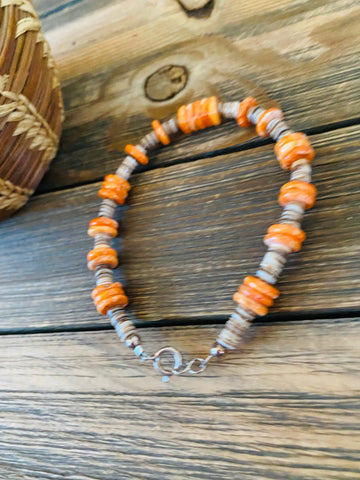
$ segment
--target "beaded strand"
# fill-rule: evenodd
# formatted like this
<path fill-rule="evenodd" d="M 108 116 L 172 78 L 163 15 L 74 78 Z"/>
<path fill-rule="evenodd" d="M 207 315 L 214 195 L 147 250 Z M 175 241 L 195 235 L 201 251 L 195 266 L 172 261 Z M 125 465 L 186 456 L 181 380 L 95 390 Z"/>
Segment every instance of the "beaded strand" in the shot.
<path fill-rule="evenodd" d="M 254 318 L 268 314 L 268 309 L 279 295 L 279 291 L 274 287 L 284 267 L 288 255 L 301 249 L 305 234 L 300 227 L 304 211 L 313 206 L 316 196 L 316 188 L 311 182 L 311 168 L 310 163 L 315 154 L 306 135 L 300 132 L 293 132 L 283 120 L 283 112 L 277 108 L 262 109 L 253 97 L 248 97 L 241 101 L 220 103 L 216 97 L 209 97 L 180 107 L 175 117 L 161 124 L 157 119 L 152 122 L 152 131 L 143 137 L 137 145 L 129 145 L 125 147 L 126 156 L 114 174 L 106 175 L 98 194 L 102 199 L 98 217 L 90 221 L 88 233 L 94 240 L 94 247 L 87 256 L 89 270 L 95 271 L 96 288 L 93 290 L 92 297 L 98 312 L 103 315 L 107 315 L 120 338 L 140 359 L 153 361 L 155 368 L 164 375 L 188 373 L 199 373 L 205 369 L 209 360 L 214 357 L 222 356 L 226 351 L 235 349 Z M 136 329 L 124 310 L 129 302 L 121 284 L 113 281 L 112 269 L 118 265 L 117 252 L 110 247 L 111 239 L 117 236 L 118 224 L 113 218 L 117 205 L 123 205 L 131 187 L 128 181 L 132 173 L 138 164 L 146 165 L 149 161 L 148 152 L 160 146 L 169 145 L 173 137 L 181 133 L 187 134 L 220 124 L 223 118 L 235 120 L 239 126 L 244 128 L 254 125 L 259 136 L 266 137 L 270 136 L 275 142 L 275 154 L 282 168 L 291 172 L 290 181 L 281 187 L 278 200 L 283 209 L 279 221 L 268 228 L 264 240 L 267 250 L 255 275 L 246 277 L 233 297 L 237 306 L 222 329 L 210 351 L 207 359 L 195 359 L 183 366 L 180 353 L 171 347 L 165 347 L 153 356 L 148 356 L 145 352 Z M 167 369 L 160 364 L 161 355 L 166 351 L 174 356 L 174 368 Z"/>

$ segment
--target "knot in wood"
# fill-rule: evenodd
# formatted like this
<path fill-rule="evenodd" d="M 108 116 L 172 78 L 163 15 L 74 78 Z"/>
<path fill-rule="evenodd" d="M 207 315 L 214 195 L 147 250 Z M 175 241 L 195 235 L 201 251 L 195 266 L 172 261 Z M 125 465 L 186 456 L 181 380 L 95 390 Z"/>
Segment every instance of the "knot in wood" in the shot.
<path fill-rule="evenodd" d="M 172 98 L 182 90 L 185 88 L 189 77 L 186 67 L 178 65 L 166 65 L 157 70 L 149 76 L 147 77 L 144 88 L 146 97 L 155 102 L 164 101 Z"/>

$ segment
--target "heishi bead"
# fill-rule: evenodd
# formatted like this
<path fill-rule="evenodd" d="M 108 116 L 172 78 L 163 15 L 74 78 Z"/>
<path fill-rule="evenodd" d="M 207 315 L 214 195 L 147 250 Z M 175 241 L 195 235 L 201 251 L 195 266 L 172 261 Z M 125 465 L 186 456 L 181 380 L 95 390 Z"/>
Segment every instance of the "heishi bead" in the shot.
<path fill-rule="evenodd" d="M 117 333 L 121 340 L 125 342 L 129 338 L 137 336 L 137 332 L 136 328 L 123 309 L 118 307 L 108 310 L 107 314 L 113 327 L 114 327 Z"/>
<path fill-rule="evenodd" d="M 276 143 L 274 148 L 276 156 L 279 161 L 282 168 L 286 170 L 290 169 L 292 164 L 297 160 L 301 159 L 305 159 L 310 162 L 314 157 L 315 153 L 306 135 L 300 132 L 295 132 L 282 136 Z"/>
<path fill-rule="evenodd" d="M 128 180 L 135 169 L 137 167 L 138 163 L 134 158 L 128 155 L 125 158 L 119 166 L 115 173 L 118 176 L 127 181 Z"/>
<path fill-rule="evenodd" d="M 239 105 L 238 110 L 236 114 L 236 121 L 240 127 L 248 127 L 253 123 L 249 120 L 248 115 L 250 108 L 253 108 L 258 106 L 258 104 L 255 98 L 251 97 L 246 97 Z"/>
<path fill-rule="evenodd" d="M 270 248 L 276 250 L 283 251 L 287 253 L 295 252 L 301 249 L 301 243 L 305 240 L 306 236 L 304 232 L 299 228 L 293 225 L 283 223 L 281 224 L 275 224 L 269 227 L 268 231 L 264 238 L 264 244 Z"/>
<path fill-rule="evenodd" d="M 110 199 L 121 205 L 124 203 L 128 193 L 131 187 L 128 181 L 114 174 L 110 174 L 105 176 L 102 186 L 98 193 L 101 198 L 106 199 L 104 198 Z"/>
<path fill-rule="evenodd" d="M 145 152 L 145 150 L 142 146 L 138 145 L 134 146 L 135 145 L 128 144 L 125 148 L 125 152 L 129 155 L 136 159 L 139 164 L 145 165 L 147 164 L 149 160 Z"/>
<path fill-rule="evenodd" d="M 103 199 L 103 200 L 100 207 L 99 213 L 99 217 L 105 217 L 112 218 L 114 214 L 117 204 L 116 202 L 110 199 Z"/>
<path fill-rule="evenodd" d="M 270 284 L 275 284 L 277 281 L 278 277 L 261 268 L 256 272 L 256 276 L 261 279 L 265 281 Z"/>
<path fill-rule="evenodd" d="M 89 236 L 94 237 L 100 233 L 107 234 L 113 238 L 117 236 L 119 223 L 111 218 L 106 217 L 102 216 L 104 217 L 99 217 L 95 218 L 90 221 L 89 226 L 88 232 Z"/>
<path fill-rule="evenodd" d="M 268 250 L 265 254 L 260 264 L 260 270 L 271 276 L 269 283 L 261 274 L 256 273 L 256 276 L 263 280 L 267 283 L 274 284 L 281 274 L 283 269 L 286 262 L 286 253 L 270 250 Z"/>
<path fill-rule="evenodd" d="M 156 135 L 160 141 L 163 145 L 167 145 L 170 144 L 170 139 L 168 135 L 165 130 L 161 124 L 158 120 L 153 120 L 151 124 L 154 131 Z"/>
<path fill-rule="evenodd" d="M 290 202 L 285 206 L 280 218 L 279 223 L 287 223 L 297 226 L 295 227 L 300 227 L 300 224 L 304 213 L 304 209 L 303 204 L 296 202 Z"/>
<path fill-rule="evenodd" d="M 224 118 L 232 119 L 236 119 L 239 109 L 240 103 L 239 101 L 235 101 L 233 102 L 227 102 L 220 104 L 219 102 L 219 111 Z"/>
<path fill-rule="evenodd" d="M 170 118 L 170 119 L 162 124 L 163 127 L 165 131 L 169 136 L 175 134 L 177 134 L 179 130 L 179 126 L 176 118 Z"/>
<path fill-rule="evenodd" d="M 268 135 L 272 137 L 274 141 L 276 141 L 284 135 L 292 133 L 292 131 L 284 121 L 279 119 L 274 119 L 269 122 L 267 129 Z"/>
<path fill-rule="evenodd" d="M 121 283 L 117 282 L 105 285 L 100 285 L 95 288 L 92 293 L 92 297 L 97 310 L 101 315 L 106 315 L 108 311 L 114 309 L 115 307 L 119 307 L 124 308 L 128 303 L 128 299 L 123 290 Z"/>
<path fill-rule="evenodd" d="M 109 234 L 103 233 L 99 233 L 94 236 L 95 243 L 94 241 L 95 248 L 102 247 L 109 247 L 111 242 L 111 238 L 112 238 Z"/>
<path fill-rule="evenodd" d="M 280 193 L 278 199 L 280 205 L 285 206 L 290 202 L 297 202 L 303 204 L 304 209 L 309 209 L 314 205 L 317 191 L 315 186 L 310 183 L 302 181 L 291 181 L 281 186 Z"/>
<path fill-rule="evenodd" d="M 259 136 L 264 137 L 269 136 L 268 129 L 267 130 L 268 125 L 272 120 L 277 119 L 281 120 L 283 117 L 283 113 L 280 109 L 276 108 L 271 108 L 266 110 L 261 114 L 256 123 L 256 131 Z"/>
<path fill-rule="evenodd" d="M 302 181 L 310 183 L 311 181 L 311 177 L 312 169 L 310 163 L 305 159 L 299 159 L 292 163 L 291 170 L 292 170 L 290 178 L 291 181 Z"/>
<path fill-rule="evenodd" d="M 241 340 L 243 336 L 249 327 L 251 323 L 251 319 L 241 318 L 238 320 L 234 320 L 231 316 L 221 331 L 217 338 L 216 342 L 224 347 L 228 349 L 235 349 Z"/>
<path fill-rule="evenodd" d="M 91 270 L 95 270 L 95 268 L 101 265 L 105 265 L 112 268 L 116 268 L 118 264 L 117 254 L 115 250 L 107 246 L 103 247 L 101 246 L 97 246 L 89 252 L 87 256 L 88 268 Z"/>
<path fill-rule="evenodd" d="M 208 98 L 197 101 L 190 104 L 181 106 L 178 110 L 177 115 L 177 119 L 179 127 L 185 134 L 212 126 L 220 125 L 221 121 L 221 118 L 219 110 L 219 105 L 217 97 L 213 96 L 213 97 Z"/>
<path fill-rule="evenodd" d="M 96 284 L 97 286 L 102 285 L 108 285 L 113 283 L 113 278 L 112 269 L 102 265 L 99 266 L 95 268 L 95 276 Z"/>
<path fill-rule="evenodd" d="M 254 125 L 258 122 L 258 120 L 260 117 L 265 111 L 266 110 L 261 107 L 255 106 L 254 107 L 250 107 L 248 110 L 247 115 L 248 120 Z"/>
<path fill-rule="evenodd" d="M 145 153 L 148 150 L 154 149 L 159 146 L 160 142 L 159 138 L 158 137 L 154 131 L 151 131 L 140 140 L 140 146 L 144 149 Z"/>

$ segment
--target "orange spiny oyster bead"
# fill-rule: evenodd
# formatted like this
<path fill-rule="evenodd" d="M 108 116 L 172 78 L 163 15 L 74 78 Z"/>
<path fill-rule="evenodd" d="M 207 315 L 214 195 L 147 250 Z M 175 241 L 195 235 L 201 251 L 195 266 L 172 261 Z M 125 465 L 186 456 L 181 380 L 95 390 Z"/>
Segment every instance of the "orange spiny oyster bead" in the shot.
<path fill-rule="evenodd" d="M 170 139 L 164 128 L 158 120 L 153 120 L 151 124 L 154 131 L 159 140 L 163 145 L 167 145 L 170 143 Z"/>
<path fill-rule="evenodd" d="M 177 115 L 178 123 L 181 130 L 186 134 L 212 126 L 220 125 L 221 121 L 221 118 L 218 107 L 218 101 L 217 97 L 213 96 L 212 97 L 203 99 L 190 104 L 181 106 L 178 110 Z"/>
<path fill-rule="evenodd" d="M 118 222 L 110 218 L 106 217 L 99 217 L 91 220 L 89 224 L 88 234 L 92 237 L 94 237 L 98 234 L 106 234 L 113 238 L 117 236 Z"/>
<path fill-rule="evenodd" d="M 247 97 L 240 103 L 236 119 L 237 122 L 240 127 L 249 127 L 251 124 L 247 116 L 248 112 L 251 107 L 255 107 L 259 105 L 258 104 L 255 98 L 251 97 Z"/>
<path fill-rule="evenodd" d="M 212 123 L 212 126 L 216 126 L 220 124 L 221 122 L 221 117 L 218 108 L 218 101 L 217 97 L 213 96 L 208 99 L 208 100 L 206 104 L 206 108 L 207 112 L 209 118 Z"/>
<path fill-rule="evenodd" d="M 303 158 L 309 161 L 313 159 L 315 154 L 314 150 L 311 146 L 309 141 L 306 135 L 300 132 L 294 132 L 296 133 L 291 133 L 284 136 L 276 142 L 275 147 L 275 152 L 276 156 L 279 161 L 282 168 L 286 170 L 290 170 L 291 166 L 295 161 Z"/>
<path fill-rule="evenodd" d="M 272 301 L 278 297 L 280 293 L 278 289 L 264 281 L 256 277 L 252 276 L 247 276 L 244 280 L 243 284 L 249 287 L 254 291 L 258 292 L 267 297 Z"/>
<path fill-rule="evenodd" d="M 181 130 L 186 134 L 192 133 L 191 132 L 191 130 L 188 124 L 188 114 L 187 109 L 185 104 L 178 109 L 177 114 L 178 123 Z"/>
<path fill-rule="evenodd" d="M 129 144 L 125 146 L 125 152 L 129 155 L 136 159 L 140 164 L 145 165 L 147 164 L 149 160 L 146 154 L 142 151 L 136 146 Z"/>
<path fill-rule="evenodd" d="M 105 176 L 102 186 L 98 193 L 99 196 L 104 199 L 109 199 L 113 200 L 121 205 L 124 203 L 128 193 L 131 187 L 129 182 L 118 176 L 113 174 L 110 174 Z"/>
<path fill-rule="evenodd" d="M 291 181 L 281 186 L 280 193 L 278 199 L 280 205 L 285 206 L 290 202 L 298 202 L 303 204 L 305 209 L 309 209 L 314 205 L 316 197 L 317 192 L 316 187 L 312 184 L 307 182 L 301 181 Z"/>
<path fill-rule="evenodd" d="M 107 265 L 111 268 L 116 268 L 118 264 L 117 254 L 115 250 L 110 247 L 102 246 L 97 246 L 92 250 L 88 253 L 87 257 L 88 267 L 91 270 L 95 270 L 96 267 L 100 265 Z"/>
<path fill-rule="evenodd" d="M 304 232 L 299 228 L 289 224 L 283 223 L 281 224 L 275 224 L 269 227 L 268 231 L 264 238 L 264 244 L 271 248 L 281 248 L 288 252 L 295 252 L 301 249 L 301 243 L 305 240 L 306 236 Z"/>
<path fill-rule="evenodd" d="M 233 300 L 240 305 L 246 309 L 249 310 L 257 315 L 262 316 L 266 315 L 268 312 L 268 308 L 264 305 L 259 303 L 243 293 L 238 291 L 233 296 Z"/>
<path fill-rule="evenodd" d="M 264 137 L 268 136 L 267 130 L 267 126 L 271 120 L 275 119 L 279 119 L 280 121 L 283 117 L 283 114 L 281 110 L 277 108 L 271 108 L 264 111 L 258 120 L 258 121 L 256 125 L 256 131 L 258 135 Z"/>
<path fill-rule="evenodd" d="M 93 300 L 98 312 L 103 315 L 106 315 L 108 311 L 116 307 L 124 308 L 128 303 L 128 299 L 123 290 L 121 283 L 117 282 L 107 285 L 101 285 L 97 287 L 93 290 L 92 295 Z"/>
<path fill-rule="evenodd" d="M 268 312 L 268 308 L 273 304 L 273 300 L 279 296 L 279 291 L 274 287 L 268 284 L 264 281 L 256 277 L 249 276 L 244 279 L 243 284 L 238 288 L 238 292 L 234 293 L 234 300 L 246 309 L 250 309 L 255 314 L 262 316 Z"/>

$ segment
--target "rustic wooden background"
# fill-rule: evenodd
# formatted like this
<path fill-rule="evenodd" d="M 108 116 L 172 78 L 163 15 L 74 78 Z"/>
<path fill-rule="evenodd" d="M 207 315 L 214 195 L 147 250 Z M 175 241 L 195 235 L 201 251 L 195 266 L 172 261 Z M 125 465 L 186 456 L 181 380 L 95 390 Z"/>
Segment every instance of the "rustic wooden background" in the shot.
<path fill-rule="evenodd" d="M 67 115 L 60 150 L 36 195 L 22 211 L 0 225 L 0 478 L 12 480 L 217 479 L 327 480 L 360 479 L 359 387 L 360 307 L 360 154 L 360 79 L 359 75 L 360 9 L 357 1 L 287 0 L 266 1 L 210 0 L 35 0 L 36 6 L 59 66 Z M 152 118 L 164 118 L 182 103 L 211 94 L 232 100 L 252 93 L 267 105 L 280 105 L 290 125 L 309 134 L 318 154 L 313 162 L 315 182 L 319 192 L 316 207 L 307 213 L 304 226 L 309 236 L 301 252 L 292 256 L 280 283 L 282 296 L 268 317 L 255 323 L 239 351 L 216 363 L 201 377 L 176 379 L 165 385 L 151 369 L 138 363 L 119 341 L 105 320 L 97 315 L 90 300 L 93 278 L 86 268 L 85 255 L 91 244 L 85 228 L 98 209 L 97 191 L 101 177 L 117 168 L 124 144 L 135 141 L 148 127 Z M 263 253 L 261 239 L 268 225 L 278 216 L 277 191 L 288 176 L 277 167 L 270 141 L 252 139 L 253 134 L 228 123 L 216 130 L 196 135 L 162 151 L 135 175 L 128 205 L 122 212 L 121 237 L 117 243 L 123 268 L 119 276 L 124 279 L 132 301 L 131 312 L 150 351 L 169 343 L 190 355 L 205 354 L 232 307 L 231 294 L 244 275 L 253 272 Z"/>

